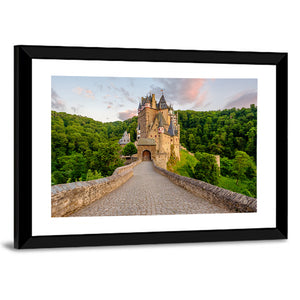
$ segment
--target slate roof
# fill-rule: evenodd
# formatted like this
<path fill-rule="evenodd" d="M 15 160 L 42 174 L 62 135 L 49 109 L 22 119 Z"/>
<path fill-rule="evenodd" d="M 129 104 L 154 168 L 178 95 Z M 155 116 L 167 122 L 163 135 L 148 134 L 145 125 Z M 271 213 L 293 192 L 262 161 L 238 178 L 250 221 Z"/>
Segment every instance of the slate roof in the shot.
<path fill-rule="evenodd" d="M 168 133 L 172 136 L 176 135 L 176 131 L 175 127 L 173 123 L 173 122 L 172 118 L 170 124 L 168 131 Z"/>
<path fill-rule="evenodd" d="M 167 109 L 168 107 L 168 106 L 164 97 L 164 95 L 162 95 L 158 104 L 158 108 L 161 109 Z"/>
<path fill-rule="evenodd" d="M 156 115 L 155 119 L 158 119 L 159 124 L 158 127 L 165 127 L 163 126 L 167 124 L 164 118 L 162 113 L 160 112 Z"/>

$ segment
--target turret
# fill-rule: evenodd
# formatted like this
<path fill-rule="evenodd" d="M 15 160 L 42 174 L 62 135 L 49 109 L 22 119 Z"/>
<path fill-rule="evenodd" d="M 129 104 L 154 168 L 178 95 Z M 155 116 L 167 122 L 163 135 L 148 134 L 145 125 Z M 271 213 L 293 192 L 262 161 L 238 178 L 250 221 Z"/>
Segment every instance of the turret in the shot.
<path fill-rule="evenodd" d="M 159 133 L 164 133 L 164 126 L 163 117 L 161 113 L 159 111 L 159 117 L 158 115 L 159 119 L 158 132 Z"/>
<path fill-rule="evenodd" d="M 143 97 L 141 97 L 141 110 L 143 110 L 145 106 L 145 98 Z"/>
<path fill-rule="evenodd" d="M 173 119 L 171 119 L 170 125 L 168 131 L 168 133 L 172 136 L 176 135 L 175 127 L 173 123 Z"/>
<path fill-rule="evenodd" d="M 155 94 L 152 94 L 151 107 L 155 109 L 157 108 L 155 96 Z"/>
<path fill-rule="evenodd" d="M 150 107 L 150 99 L 148 96 L 145 101 L 145 107 Z"/>

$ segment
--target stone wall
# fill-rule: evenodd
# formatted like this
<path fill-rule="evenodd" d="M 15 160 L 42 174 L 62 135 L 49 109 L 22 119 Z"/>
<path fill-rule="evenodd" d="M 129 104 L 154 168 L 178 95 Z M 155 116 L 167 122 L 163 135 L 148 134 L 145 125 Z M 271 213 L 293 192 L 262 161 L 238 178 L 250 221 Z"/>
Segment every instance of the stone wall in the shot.
<path fill-rule="evenodd" d="M 112 176 L 107 177 L 95 180 L 78 182 L 63 184 L 52 186 L 51 191 L 51 217 L 63 217 L 67 216 L 99 199 L 105 195 L 116 189 L 123 184 L 129 179 L 133 176 L 133 168 L 142 161 L 137 161 L 129 165 L 117 168 L 114 172 Z"/>
<path fill-rule="evenodd" d="M 167 168 L 167 162 L 169 158 L 168 159 L 168 154 L 166 153 L 161 153 L 156 155 L 156 159 L 154 160 L 154 164 L 159 167 L 165 169 Z"/>
<path fill-rule="evenodd" d="M 253 198 L 237 193 L 215 186 L 202 181 L 182 176 L 175 174 L 157 166 L 153 163 L 155 170 L 159 173 L 167 177 L 174 183 L 180 186 L 202 198 L 216 205 L 226 207 L 232 211 L 245 212 L 257 212 L 257 199 Z"/>

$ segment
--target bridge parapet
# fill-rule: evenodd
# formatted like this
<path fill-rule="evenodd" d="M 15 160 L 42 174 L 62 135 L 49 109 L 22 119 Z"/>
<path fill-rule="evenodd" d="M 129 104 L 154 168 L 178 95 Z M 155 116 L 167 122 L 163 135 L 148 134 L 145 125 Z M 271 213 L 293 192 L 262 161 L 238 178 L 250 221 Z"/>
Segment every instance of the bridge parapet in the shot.
<path fill-rule="evenodd" d="M 166 170 L 155 165 L 153 161 L 154 168 L 157 172 L 167 177 L 174 183 L 180 186 L 202 198 L 216 205 L 226 207 L 232 211 L 245 212 L 257 212 L 257 199 L 227 190 L 210 184 L 202 181 L 182 176 Z"/>
<path fill-rule="evenodd" d="M 116 189 L 123 184 L 133 176 L 133 168 L 142 161 L 137 161 L 129 165 L 117 168 L 111 176 L 94 180 L 55 185 L 51 187 L 51 213 L 52 217 L 63 217 L 67 216 L 99 199 L 110 192 Z"/>

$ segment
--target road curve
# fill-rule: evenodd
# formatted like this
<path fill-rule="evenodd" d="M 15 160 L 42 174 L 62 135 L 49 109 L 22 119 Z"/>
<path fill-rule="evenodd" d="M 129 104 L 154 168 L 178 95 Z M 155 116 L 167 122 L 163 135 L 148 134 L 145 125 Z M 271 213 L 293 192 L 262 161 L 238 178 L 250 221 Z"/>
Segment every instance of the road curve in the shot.
<path fill-rule="evenodd" d="M 144 161 L 134 168 L 134 176 L 128 180 L 125 184 L 86 207 L 74 213 L 69 217 L 78 216 L 117 216 L 140 215 L 151 215 L 190 214 L 217 213 L 229 213 L 230 211 L 212 204 L 205 200 L 174 184 L 166 177 L 156 172 L 151 162 Z"/>

